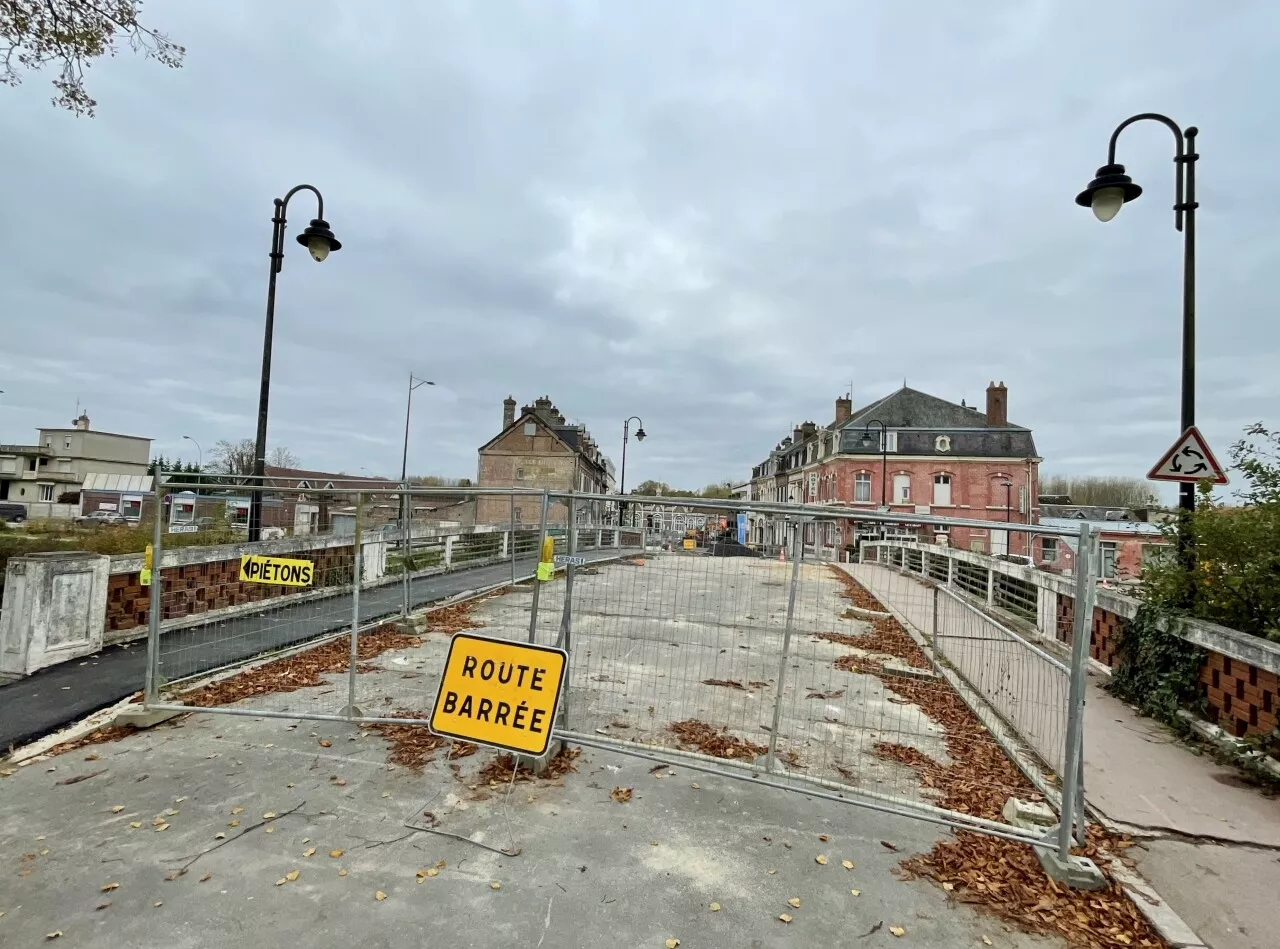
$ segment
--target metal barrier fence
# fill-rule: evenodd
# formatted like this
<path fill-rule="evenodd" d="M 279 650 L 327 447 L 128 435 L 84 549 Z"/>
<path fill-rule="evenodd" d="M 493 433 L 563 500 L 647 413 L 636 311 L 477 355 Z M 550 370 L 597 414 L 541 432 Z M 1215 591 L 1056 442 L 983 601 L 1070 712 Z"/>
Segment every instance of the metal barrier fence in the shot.
<path fill-rule="evenodd" d="M 1066 858 L 1080 826 L 1084 649 L 1065 664 L 976 608 L 962 594 L 992 597 L 992 574 L 905 543 L 862 544 L 879 562 L 836 563 L 830 552 L 852 548 L 846 538 L 888 533 L 1019 530 L 1012 525 L 805 505 L 753 504 L 726 500 L 645 498 L 645 515 L 669 524 L 692 508 L 706 513 L 695 549 L 643 526 L 566 522 L 581 511 L 608 511 L 618 498 L 555 492 L 452 489 L 453 496 L 477 498 L 477 510 L 506 506 L 507 516 L 489 532 L 440 534 L 415 523 L 393 489 L 357 489 L 350 535 L 344 524 L 278 544 L 325 543 L 323 588 L 254 603 L 253 615 L 188 636 L 151 629 L 148 703 L 161 708 L 158 684 L 209 665 L 188 656 L 212 649 L 214 656 L 332 638 L 338 650 L 314 688 L 265 693 L 216 711 L 285 717 L 424 724 L 440 680 L 446 636 L 399 645 L 396 658 L 362 657 L 360 642 L 385 618 L 408 615 L 466 577 L 465 590 L 511 587 L 476 612 L 485 636 L 563 646 L 570 657 L 558 736 L 581 743 L 1017 840 Z M 1061 808 L 1061 824 L 1055 842 L 965 801 L 965 788 L 980 788 L 984 801 L 1028 794 L 1027 775 Z M 557 551 L 589 558 L 554 582 L 527 583 L 544 537 L 554 537 Z M 770 520 L 778 544 L 768 556 L 741 543 L 739 513 Z M 1095 538 L 1082 532 L 1078 564 L 1080 605 L 1091 604 Z M 152 590 L 161 608 L 184 601 L 183 577 L 166 573 Z M 399 507 L 398 523 L 372 524 L 382 506 Z M 536 506 L 540 514 L 536 531 L 513 514 Z M 999 596 L 1017 606 L 1024 591 L 1004 585 Z M 1076 606 L 1078 626 L 1093 611 Z"/>

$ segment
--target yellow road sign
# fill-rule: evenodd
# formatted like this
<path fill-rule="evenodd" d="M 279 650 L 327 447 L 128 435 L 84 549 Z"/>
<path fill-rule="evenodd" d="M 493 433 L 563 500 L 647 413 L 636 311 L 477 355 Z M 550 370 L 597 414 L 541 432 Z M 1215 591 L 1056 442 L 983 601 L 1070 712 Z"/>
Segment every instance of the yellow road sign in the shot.
<path fill-rule="evenodd" d="M 491 639 L 461 632 L 453 636 L 430 722 L 430 729 L 437 734 L 536 756 L 547 750 L 563 684 L 566 665 L 566 652 L 556 648 Z"/>
<path fill-rule="evenodd" d="M 249 555 L 241 555 L 240 581 L 302 587 L 312 585 L 314 578 L 314 566 L 312 561 Z"/>

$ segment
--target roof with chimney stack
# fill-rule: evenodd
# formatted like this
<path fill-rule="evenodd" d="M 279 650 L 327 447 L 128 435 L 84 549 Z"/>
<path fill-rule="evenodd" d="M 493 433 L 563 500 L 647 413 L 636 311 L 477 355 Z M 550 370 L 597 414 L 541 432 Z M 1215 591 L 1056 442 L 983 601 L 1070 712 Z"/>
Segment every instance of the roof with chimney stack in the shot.
<path fill-rule="evenodd" d="M 973 455 L 1032 457 L 1037 455 L 1030 428 L 1000 421 L 997 412 L 982 412 L 975 406 L 954 403 L 904 385 L 894 393 L 853 412 L 847 420 L 835 427 L 841 431 L 841 452 L 877 454 L 878 444 L 865 449 L 858 442 L 872 420 L 880 421 L 888 429 L 898 432 L 897 454 Z M 988 407 L 1007 412 L 1007 392 L 1003 383 L 988 386 Z M 941 433 L 952 437 L 947 451 L 938 450 L 935 437 Z M 874 434 L 879 426 L 871 425 Z"/>
<path fill-rule="evenodd" d="M 594 439 L 583 424 L 569 423 L 548 396 L 541 396 L 530 405 L 521 406 L 520 412 L 491 439 L 479 448 L 483 452 L 510 431 L 530 420 L 536 421 L 570 449 L 591 463 L 605 469 L 610 461 L 603 455 Z M 504 422 L 507 421 L 509 411 L 516 403 L 509 395 L 504 401 Z"/>

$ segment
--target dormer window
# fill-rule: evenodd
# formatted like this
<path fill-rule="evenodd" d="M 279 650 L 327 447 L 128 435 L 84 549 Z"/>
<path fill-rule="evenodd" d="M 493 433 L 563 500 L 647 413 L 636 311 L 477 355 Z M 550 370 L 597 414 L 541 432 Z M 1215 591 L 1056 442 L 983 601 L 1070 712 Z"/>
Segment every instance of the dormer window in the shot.
<path fill-rule="evenodd" d="M 939 435 L 935 440 L 935 449 L 939 452 L 947 452 L 951 450 L 951 440 L 949 436 L 945 435 Z"/>

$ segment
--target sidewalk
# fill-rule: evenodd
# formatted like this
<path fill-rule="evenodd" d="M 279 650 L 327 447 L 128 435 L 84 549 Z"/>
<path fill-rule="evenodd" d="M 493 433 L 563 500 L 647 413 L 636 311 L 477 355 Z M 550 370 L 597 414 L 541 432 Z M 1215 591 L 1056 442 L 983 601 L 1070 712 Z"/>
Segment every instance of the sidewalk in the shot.
<path fill-rule="evenodd" d="M 97 655 L 49 667 L 30 676 L 0 686 L 0 751 L 31 741 L 131 695 L 142 688 L 146 662 L 145 641 L 109 647 Z M 337 593 L 330 597 L 239 616 L 165 634 L 182 637 L 182 668 L 164 670 L 170 678 L 187 676 L 347 628 L 351 622 L 352 604 L 350 593 Z M 414 608 L 511 579 L 512 566 L 507 562 L 413 578 L 410 603 Z M 400 613 L 402 586 L 395 582 L 363 590 L 359 609 L 362 623 Z M 536 566 L 536 557 L 516 560 L 516 576 L 529 576 Z M 589 561 L 615 557 L 628 552 L 609 549 L 584 553 Z M 292 613 L 301 619 L 289 621 Z"/>
<path fill-rule="evenodd" d="M 1087 804 L 1096 812 L 1130 832 L 1141 844 L 1127 852 L 1160 895 L 1212 949 L 1268 949 L 1275 946 L 1280 920 L 1280 801 L 1247 784 L 1235 769 L 1225 767 L 1180 741 L 1167 728 L 1141 716 L 1090 680 L 1085 717 L 1085 788 Z M 887 568 L 867 563 L 839 565 L 926 635 L 932 627 L 931 599 L 917 593 L 924 586 Z"/>

